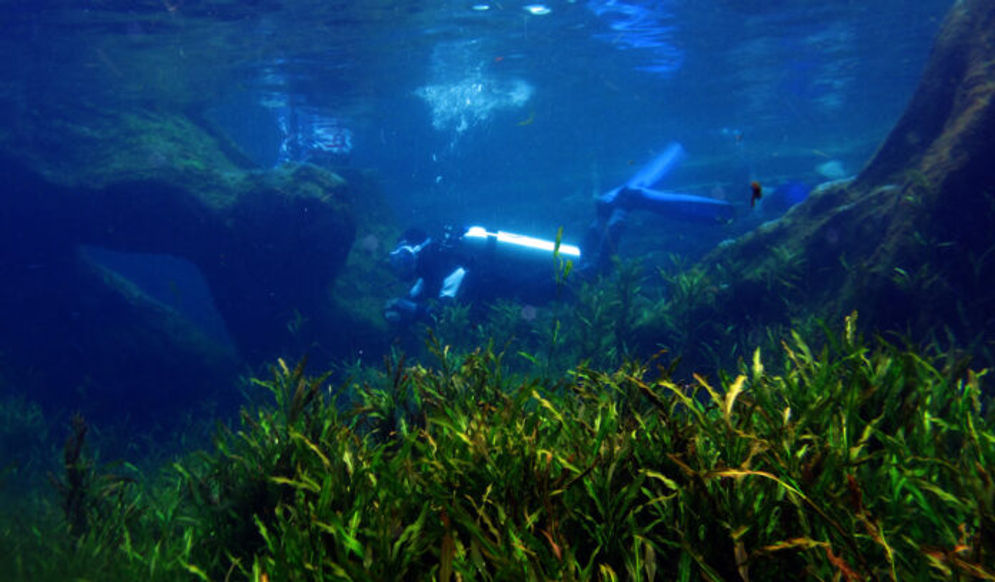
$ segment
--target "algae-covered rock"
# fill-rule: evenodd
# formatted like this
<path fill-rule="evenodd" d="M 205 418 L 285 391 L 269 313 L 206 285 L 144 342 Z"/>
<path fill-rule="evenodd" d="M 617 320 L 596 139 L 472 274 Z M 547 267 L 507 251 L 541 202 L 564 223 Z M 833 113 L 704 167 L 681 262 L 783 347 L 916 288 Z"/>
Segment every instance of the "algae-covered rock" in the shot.
<path fill-rule="evenodd" d="M 11 240 L 14 263 L 37 250 L 17 241 L 19 231 L 33 224 L 34 233 L 53 233 L 65 245 L 90 244 L 123 251 L 173 254 L 195 263 L 209 283 L 217 306 L 242 353 L 253 358 L 272 354 L 285 340 L 285 325 L 295 311 L 306 313 L 318 312 L 325 290 L 345 261 L 354 233 L 344 181 L 331 173 L 311 166 L 288 166 L 267 172 L 233 171 L 224 174 L 200 168 L 159 173 L 145 169 L 122 173 L 122 179 L 91 188 L 58 185 L 9 159 L 0 159 L 5 176 L 17 176 L 4 222 Z"/>
<path fill-rule="evenodd" d="M 186 115 L 152 109 L 109 109 L 65 105 L 60 108 L 31 109 L 8 134 L 0 134 L 3 153 L 40 175 L 45 182 L 72 188 L 101 189 L 125 180 L 153 179 L 178 183 L 197 183 L 199 196 L 206 202 L 220 204 L 226 201 L 216 197 L 233 194 L 215 182 L 232 173 L 246 168 L 247 164 L 222 137 L 211 133 Z"/>

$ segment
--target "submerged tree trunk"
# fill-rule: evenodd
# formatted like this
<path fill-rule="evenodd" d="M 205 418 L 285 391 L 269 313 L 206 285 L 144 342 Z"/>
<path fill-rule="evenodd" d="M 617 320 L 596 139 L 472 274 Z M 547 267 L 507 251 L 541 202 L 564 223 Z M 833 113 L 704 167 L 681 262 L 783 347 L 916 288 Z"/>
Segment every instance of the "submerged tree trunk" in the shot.
<path fill-rule="evenodd" d="M 833 323 L 855 309 L 866 328 L 877 332 L 896 331 L 920 342 L 937 337 L 954 337 L 961 346 L 979 347 L 995 328 L 995 226 L 995 4 L 988 0 L 963 0 L 953 6 L 944 21 L 920 83 L 905 113 L 859 176 L 851 183 L 820 188 L 780 219 L 713 251 L 701 264 L 716 291 L 714 304 L 696 315 L 714 319 L 707 345 L 724 352 L 734 343 L 745 352 L 767 325 L 795 325 L 811 314 Z M 650 328 L 643 331 L 646 340 L 662 343 Z"/>

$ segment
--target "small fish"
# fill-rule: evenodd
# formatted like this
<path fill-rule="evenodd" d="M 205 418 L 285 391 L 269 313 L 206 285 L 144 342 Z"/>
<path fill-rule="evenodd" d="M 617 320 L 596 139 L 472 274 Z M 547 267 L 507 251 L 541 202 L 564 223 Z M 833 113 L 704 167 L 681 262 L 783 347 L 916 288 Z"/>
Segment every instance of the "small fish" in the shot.
<path fill-rule="evenodd" d="M 751 191 L 751 208 L 755 207 L 756 201 L 762 199 L 762 188 L 761 184 L 757 181 L 752 181 L 750 185 Z"/>

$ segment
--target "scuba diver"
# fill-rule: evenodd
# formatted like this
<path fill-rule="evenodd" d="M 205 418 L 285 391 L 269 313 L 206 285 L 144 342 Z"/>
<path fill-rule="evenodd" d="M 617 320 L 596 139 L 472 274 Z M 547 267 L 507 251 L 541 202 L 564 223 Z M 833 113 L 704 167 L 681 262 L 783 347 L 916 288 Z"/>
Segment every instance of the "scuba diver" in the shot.
<path fill-rule="evenodd" d="M 562 291 L 563 277 L 554 273 L 563 274 L 569 260 L 583 278 L 591 278 L 607 270 L 616 251 L 629 213 L 635 210 L 645 210 L 680 219 L 716 224 L 731 221 L 734 207 L 728 202 L 694 195 L 653 189 L 686 155 L 679 143 L 672 143 L 624 184 L 598 196 L 596 203 L 596 217 L 587 232 L 582 247 L 500 231 L 492 232 L 480 226 L 465 228 L 448 227 L 434 238 L 416 227 L 404 232 L 389 255 L 391 270 L 403 281 L 415 281 L 406 296 L 388 300 L 383 315 L 390 323 L 403 324 L 428 320 L 436 306 L 459 300 L 485 301 L 499 297 L 512 297 L 528 302 L 546 302 Z"/>
<path fill-rule="evenodd" d="M 461 228 L 447 226 L 439 237 L 433 238 L 421 229 L 413 228 L 404 232 L 389 256 L 391 270 L 403 281 L 415 281 L 405 297 L 388 300 L 383 315 L 390 323 L 405 324 L 415 321 L 427 321 L 435 308 L 460 299 L 472 299 L 485 302 L 500 297 L 515 298 L 527 302 L 543 302 L 553 299 L 561 288 L 563 280 L 553 276 L 554 258 L 575 263 L 581 259 L 580 249 L 574 245 L 550 241 L 503 231 L 491 232 L 480 226 Z"/>

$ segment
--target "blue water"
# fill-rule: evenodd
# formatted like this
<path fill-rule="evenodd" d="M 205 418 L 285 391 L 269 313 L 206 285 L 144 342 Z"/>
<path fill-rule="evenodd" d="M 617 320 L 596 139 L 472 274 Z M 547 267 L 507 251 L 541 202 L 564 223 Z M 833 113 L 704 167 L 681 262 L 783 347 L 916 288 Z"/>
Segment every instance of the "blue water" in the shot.
<path fill-rule="evenodd" d="M 316 119 L 329 119 L 324 142 L 335 163 L 373 172 L 401 229 L 410 224 L 460 222 L 548 234 L 563 225 L 576 241 L 592 216 L 594 196 L 622 183 L 673 140 L 683 144 L 689 155 L 667 179 L 667 188 L 726 200 L 748 211 L 751 179 L 771 184 L 818 181 L 857 173 L 901 114 L 915 87 L 949 0 L 822 0 L 606 0 L 378 2 L 291 0 L 224 1 L 162 0 L 10 0 L 0 3 L 0 131 L 7 132 L 25 119 L 54 112 L 144 107 L 154 110 L 188 111 L 207 120 L 259 169 L 300 154 L 300 143 L 287 150 L 280 114 L 293 110 L 297 125 Z M 96 261 L 130 279 L 161 306 L 187 317 L 212 337 L 228 338 L 201 280 L 180 261 L 94 252 Z M 642 217 L 633 245 L 700 254 L 728 234 Z M 41 135 L 34 156 L 59 160 L 58 139 Z M 76 329 L 64 350 L 77 350 L 84 333 Z M 68 325 L 99 318 L 62 314 Z M 48 241 L 59 233 L 33 232 L 30 241 Z M 46 276 L 50 265 L 32 262 L 27 266 Z M 39 289 L 56 283 L 42 277 Z"/>
<path fill-rule="evenodd" d="M 33 99 L 89 101 L 102 105 L 140 102 L 221 111 L 220 121 L 251 156 L 263 164 L 274 158 L 277 138 L 261 102 L 274 92 L 342 119 L 354 134 L 353 165 L 378 169 L 390 198 L 405 218 L 437 213 L 526 223 L 528 215 L 545 214 L 544 227 L 561 220 L 554 210 L 569 196 L 585 196 L 623 181 L 632 163 L 640 163 L 669 140 L 682 141 L 692 156 L 685 182 L 701 189 L 738 184 L 744 172 L 777 177 L 810 172 L 820 163 L 837 157 L 856 172 L 896 120 L 915 86 L 934 33 L 950 0 L 853 2 L 788 0 L 779 2 L 590 0 L 547 2 L 549 13 L 536 15 L 523 9 L 530 2 L 378 2 L 374 9 L 361 2 L 195 2 L 152 0 L 145 2 L 7 2 L 3 18 L 6 83 L 15 107 L 29 108 Z M 460 84 L 483 86 L 480 102 L 460 104 Z M 423 89 L 441 87 L 430 104 Z"/>

